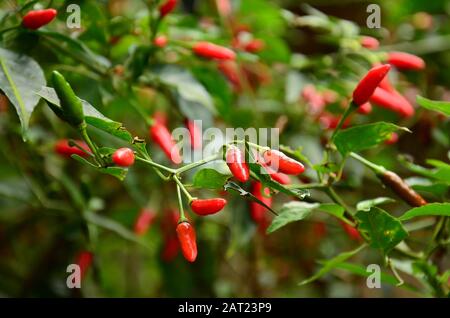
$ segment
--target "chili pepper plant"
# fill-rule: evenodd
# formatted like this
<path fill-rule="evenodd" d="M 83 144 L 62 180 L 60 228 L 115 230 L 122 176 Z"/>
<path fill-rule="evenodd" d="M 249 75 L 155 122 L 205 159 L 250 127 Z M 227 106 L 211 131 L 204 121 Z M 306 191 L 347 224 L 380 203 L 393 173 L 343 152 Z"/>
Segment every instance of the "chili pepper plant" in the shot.
<path fill-rule="evenodd" d="M 450 187 L 450 99 L 448 68 L 449 13 L 444 1 L 433 1 L 435 6 L 419 1 L 381 1 L 383 28 L 370 30 L 358 15 L 367 16 L 364 2 L 342 3 L 330 7 L 293 1 L 237 0 L 195 1 L 158 0 L 64 1 L 38 1 L 14 0 L 0 3 L 0 294 L 8 296 L 67 297 L 129 296 L 292 297 L 306 296 L 379 297 L 449 297 Z M 65 287 L 69 264 L 78 265 L 81 288 Z M 377 289 L 368 283 L 379 280 Z"/>

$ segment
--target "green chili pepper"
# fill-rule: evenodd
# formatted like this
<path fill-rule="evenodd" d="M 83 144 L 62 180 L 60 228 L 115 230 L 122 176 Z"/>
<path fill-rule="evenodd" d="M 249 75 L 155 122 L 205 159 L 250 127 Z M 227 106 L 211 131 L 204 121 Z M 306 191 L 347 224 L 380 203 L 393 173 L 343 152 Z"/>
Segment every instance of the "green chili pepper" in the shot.
<path fill-rule="evenodd" d="M 82 103 L 80 99 L 76 96 L 73 90 L 70 85 L 60 73 L 54 70 L 52 74 L 52 79 L 53 85 L 60 102 L 62 112 L 62 116 L 59 116 L 73 126 L 77 127 L 81 125 L 84 121 L 84 117 Z"/>

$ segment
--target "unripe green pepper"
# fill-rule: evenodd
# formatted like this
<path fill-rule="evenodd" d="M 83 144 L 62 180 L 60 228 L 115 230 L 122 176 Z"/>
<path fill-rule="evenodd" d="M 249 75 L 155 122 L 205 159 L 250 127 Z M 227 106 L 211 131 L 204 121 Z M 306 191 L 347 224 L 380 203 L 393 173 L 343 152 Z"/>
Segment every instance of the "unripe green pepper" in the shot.
<path fill-rule="evenodd" d="M 84 121 L 84 117 L 82 103 L 80 99 L 76 95 L 70 85 L 60 73 L 56 71 L 53 71 L 52 76 L 52 80 L 53 86 L 60 101 L 61 108 L 63 113 L 63 116 L 68 123 L 76 127 L 80 126 Z"/>

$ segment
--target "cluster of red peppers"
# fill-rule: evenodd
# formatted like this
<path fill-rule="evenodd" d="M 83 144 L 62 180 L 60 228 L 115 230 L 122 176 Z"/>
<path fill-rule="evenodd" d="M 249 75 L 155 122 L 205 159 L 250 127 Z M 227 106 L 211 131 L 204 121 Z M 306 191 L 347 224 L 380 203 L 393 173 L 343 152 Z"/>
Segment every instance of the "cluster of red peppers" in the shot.
<path fill-rule="evenodd" d="M 363 114 L 368 114 L 372 112 L 372 103 L 392 111 L 405 118 L 413 116 L 415 112 L 414 108 L 408 100 L 394 88 L 386 74 L 392 66 L 400 70 L 415 71 L 423 70 L 425 67 L 425 62 L 420 57 L 404 52 L 388 52 L 383 59 L 389 64 L 375 64 L 357 87 L 353 93 L 353 102 L 359 106 L 357 112 Z M 302 92 L 302 97 L 309 105 L 311 114 L 316 115 L 318 120 L 325 129 L 335 129 L 340 120 L 340 117 L 327 112 L 324 109 L 327 104 L 336 102 L 336 98 L 327 90 L 320 92 L 312 85 L 306 85 Z M 371 50 L 376 50 L 379 46 L 379 41 L 372 37 L 364 36 L 360 38 L 361 46 Z M 392 139 L 387 143 L 394 143 L 398 137 L 394 133 Z M 344 128 L 350 124 L 350 118 L 347 118 L 343 126 Z"/>
<path fill-rule="evenodd" d="M 392 65 L 400 69 L 411 70 L 422 70 L 425 66 L 423 60 L 413 55 L 400 52 L 392 52 L 387 55 L 387 64 L 374 66 L 360 81 L 353 92 L 353 105 L 357 106 L 360 113 L 367 114 L 372 110 L 371 102 L 390 109 L 405 117 L 411 116 L 415 111 L 410 103 L 393 88 L 386 76 Z M 181 219 L 177 213 L 172 212 L 167 214 L 172 221 L 169 221 L 171 227 L 176 224 L 176 240 L 172 234 L 166 233 L 165 246 L 163 250 L 163 258 L 169 260 L 175 257 L 180 247 L 186 260 L 193 263 L 198 255 L 195 229 L 185 217 Z M 267 172 L 273 180 L 282 184 L 290 184 L 289 175 L 300 175 L 305 169 L 301 163 L 276 150 L 269 149 L 257 155 L 258 162 Z M 219 69 L 235 86 L 240 85 L 239 69 L 235 61 L 236 53 L 231 49 L 208 42 L 197 42 L 191 46 L 192 52 L 200 57 L 217 61 Z M 153 117 L 153 122 L 149 130 L 150 137 L 162 150 L 173 163 L 178 164 L 183 160 L 169 130 L 165 115 L 157 112 Z M 225 155 L 226 162 L 234 178 L 242 183 L 250 180 L 250 171 L 244 152 L 234 145 L 228 145 Z M 406 185 L 402 179 L 389 170 L 379 175 L 382 181 L 413 206 L 426 204 L 425 200 Z M 204 199 L 192 198 L 189 203 L 193 212 L 201 216 L 214 214 L 222 210 L 228 202 L 222 198 L 214 198 Z M 51 22 L 58 13 L 53 9 L 30 11 L 24 16 L 22 22 L 23 27 L 35 30 Z M 73 155 L 89 156 L 91 151 L 86 143 L 78 141 L 59 140 L 55 146 L 55 151 L 65 157 Z M 306 87 L 302 96 L 320 113 L 326 104 L 335 101 L 334 94 L 319 94 L 314 87 Z M 129 167 L 135 163 L 135 155 L 132 149 L 119 147 L 111 156 L 111 163 L 121 167 Z M 135 222 L 134 231 L 138 235 L 145 234 L 157 216 L 151 209 L 142 209 Z M 251 183 L 251 193 L 268 207 L 272 205 L 270 189 L 264 187 L 260 180 Z M 237 36 L 232 44 L 234 48 L 253 53 L 260 51 L 265 43 L 258 39 L 243 41 Z M 268 224 L 264 206 L 254 202 L 250 202 L 250 217 L 264 229 Z M 201 147 L 202 139 L 201 132 L 192 120 L 186 120 L 185 124 L 191 134 L 191 147 L 196 149 Z M 84 251 L 77 258 L 84 276 L 92 261 L 92 253 Z M 167 0 L 159 8 L 160 18 L 163 18 L 175 9 L 178 0 Z M 380 46 L 377 39 L 370 37 L 361 37 L 361 45 L 368 49 L 376 49 Z M 225 17 L 230 15 L 231 7 L 228 1 L 217 1 L 220 14 Z M 352 239 L 360 239 L 358 231 L 345 223 L 341 224 Z M 154 45 L 161 48 L 166 46 L 168 41 L 165 36 L 161 35 L 154 38 Z M 340 119 L 328 118 L 327 126 L 335 128 Z M 72 118 L 77 118 L 78 114 L 73 114 Z"/>

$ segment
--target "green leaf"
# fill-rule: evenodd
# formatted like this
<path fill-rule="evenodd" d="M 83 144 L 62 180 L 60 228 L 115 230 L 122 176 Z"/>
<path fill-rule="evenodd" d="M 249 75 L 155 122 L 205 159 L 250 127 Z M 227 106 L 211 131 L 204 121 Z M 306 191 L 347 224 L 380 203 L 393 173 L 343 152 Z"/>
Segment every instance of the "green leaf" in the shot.
<path fill-rule="evenodd" d="M 433 195 L 437 198 L 443 198 L 450 189 L 450 182 L 446 183 L 441 181 L 433 181 L 427 178 L 419 177 L 412 177 L 405 179 L 405 182 L 416 191 L 425 192 Z"/>
<path fill-rule="evenodd" d="M 132 232 L 122 225 L 111 219 L 92 212 L 85 213 L 86 220 L 90 223 L 110 231 L 129 241 L 137 243 L 148 248 L 149 248 L 148 244 L 143 241 Z"/>
<path fill-rule="evenodd" d="M 112 155 L 117 149 L 116 148 L 106 147 L 102 147 L 98 149 L 98 153 L 102 156 L 103 156 L 107 157 Z"/>
<path fill-rule="evenodd" d="M 320 210 L 336 217 L 344 221 L 348 221 L 344 216 L 345 209 L 341 206 L 337 204 L 331 203 L 321 203 L 319 209 Z"/>
<path fill-rule="evenodd" d="M 370 246 L 374 248 L 380 249 L 385 253 L 387 253 L 408 236 L 408 234 L 399 220 L 392 216 L 382 209 L 375 207 L 371 207 L 369 211 L 358 211 L 355 215 L 358 225 L 358 229 L 363 236 L 369 243 Z"/>
<path fill-rule="evenodd" d="M 98 166 L 97 166 L 93 163 L 86 159 L 76 154 L 72 154 L 71 157 L 81 163 L 89 167 L 96 169 L 98 169 Z"/>
<path fill-rule="evenodd" d="M 85 61 L 87 65 L 95 69 L 97 69 L 105 73 L 111 65 L 110 61 L 104 57 L 97 54 L 93 52 L 82 42 L 76 39 L 61 33 L 57 32 L 48 31 L 40 30 L 36 32 L 45 38 L 51 43 L 53 43 L 55 48 L 62 48 L 65 50 L 70 51 L 72 57 L 76 58 L 78 60 Z"/>
<path fill-rule="evenodd" d="M 292 222 L 298 221 L 303 219 L 309 216 L 312 212 L 317 211 L 322 211 L 332 215 L 344 221 L 348 222 L 344 216 L 345 209 L 341 206 L 333 203 L 310 203 L 298 201 L 291 201 L 291 202 L 284 204 L 281 210 L 279 215 L 273 219 L 272 223 L 267 230 L 269 234 Z"/>
<path fill-rule="evenodd" d="M 345 262 L 343 262 L 336 265 L 335 268 L 338 269 L 344 270 L 356 275 L 364 277 L 368 277 L 373 274 L 372 273 L 371 271 L 367 271 L 367 269 L 363 266 L 362 265 Z M 395 286 L 397 286 L 398 282 L 398 280 L 392 275 L 388 274 L 384 272 L 381 272 L 380 275 L 381 282 Z M 401 287 L 408 290 L 413 291 L 418 291 L 415 287 L 408 284 L 402 284 Z"/>
<path fill-rule="evenodd" d="M 232 95 L 231 89 L 229 84 L 223 75 L 217 69 L 209 67 L 204 66 L 200 67 L 191 69 L 196 79 L 198 79 L 207 90 L 214 100 L 214 103 L 219 114 L 226 119 L 230 115 L 232 100 L 233 96 Z"/>
<path fill-rule="evenodd" d="M 104 168 L 98 168 L 98 170 L 102 173 L 110 175 L 115 177 L 121 181 L 123 181 L 126 177 L 128 170 L 127 168 L 113 167 L 108 167 Z"/>
<path fill-rule="evenodd" d="M 94 127 L 112 135 L 122 140 L 132 143 L 133 141 L 133 137 L 130 132 L 128 132 L 126 128 L 119 122 L 113 121 L 107 118 L 102 119 L 97 117 L 85 116 L 86 123 Z"/>
<path fill-rule="evenodd" d="M 288 195 L 294 196 L 300 199 L 304 199 L 306 197 L 310 195 L 309 191 L 301 189 L 291 189 L 275 181 L 266 173 L 262 173 L 260 164 L 249 163 L 249 167 L 251 171 L 258 180 L 262 182 L 264 186 L 268 187 L 274 190 L 276 190 Z"/>
<path fill-rule="evenodd" d="M 0 182 L 0 197 L 29 203 L 33 198 L 31 190 L 29 185 L 24 178 L 10 178 L 6 179 L 2 179 L 2 182 Z"/>
<path fill-rule="evenodd" d="M 435 167 L 434 172 L 434 177 L 437 179 L 441 180 L 446 181 L 450 184 L 450 165 L 446 163 L 439 160 L 431 159 L 427 159 L 426 163 L 434 167 Z"/>
<path fill-rule="evenodd" d="M 398 218 L 402 221 L 408 220 L 415 217 L 422 216 L 450 216 L 450 203 L 429 203 L 429 204 L 411 209 Z"/>
<path fill-rule="evenodd" d="M 219 173 L 217 170 L 213 169 L 206 168 L 198 171 L 194 176 L 193 181 L 193 185 L 198 188 L 215 189 L 221 189 L 231 176 Z"/>
<path fill-rule="evenodd" d="M 123 181 L 126 177 L 128 170 L 127 168 L 115 167 L 99 167 L 84 158 L 74 154 L 75 155 L 71 155 L 71 157 L 79 162 L 97 170 L 98 172 L 110 175 L 115 177 L 121 181 Z"/>
<path fill-rule="evenodd" d="M 384 122 L 377 122 L 377 123 L 355 126 L 338 132 L 335 137 L 334 142 L 337 148 L 342 155 L 346 155 L 350 152 L 357 152 L 374 147 L 390 138 L 392 133 L 398 130 L 410 131 L 406 128 L 403 128 L 393 124 Z"/>
<path fill-rule="evenodd" d="M 433 101 L 418 95 L 416 99 L 418 104 L 423 107 L 427 109 L 439 112 L 445 115 L 450 116 L 450 102 L 440 101 Z"/>
<path fill-rule="evenodd" d="M 290 223 L 301 220 L 305 218 L 310 215 L 312 211 L 321 205 L 317 203 L 311 203 L 296 201 L 291 201 L 291 202 L 284 204 L 281 209 L 279 215 L 274 218 L 271 224 L 267 229 L 267 233 L 271 233 Z"/>
<path fill-rule="evenodd" d="M 30 118 L 33 111 L 39 101 L 39 97 L 32 92 L 40 89 L 40 87 L 45 86 L 46 82 L 44 74 L 41 68 L 37 62 L 31 58 L 25 55 L 16 53 L 2 48 L 0 48 L 0 89 L 3 91 L 15 108 L 21 123 L 23 139 L 26 139 L 26 132 L 28 128 Z"/>
<path fill-rule="evenodd" d="M 441 181 L 445 183 L 450 184 L 450 165 L 438 160 L 427 160 L 427 163 L 437 168 L 429 169 L 413 163 L 409 161 L 402 155 L 400 158 L 401 163 L 403 164 L 410 170 L 417 174 L 433 179 Z"/>
<path fill-rule="evenodd" d="M 120 122 L 114 121 L 106 117 L 90 104 L 82 99 L 82 102 L 85 119 L 88 124 L 96 128 L 106 132 L 122 140 L 132 143 L 133 141 L 133 137 Z M 40 90 L 35 93 L 47 101 L 57 115 L 61 108 L 59 99 L 54 89 L 50 87 L 41 87 Z"/>
<path fill-rule="evenodd" d="M 442 286 L 440 281 L 440 277 L 438 269 L 435 265 L 427 261 L 423 260 L 419 260 L 412 263 L 413 270 L 413 274 L 420 279 L 426 282 L 430 288 L 431 292 L 432 290 L 435 297 L 444 297 L 446 296 L 443 292 Z"/>
<path fill-rule="evenodd" d="M 249 192 L 243 189 L 237 184 L 231 181 L 228 181 L 224 186 L 225 191 L 232 190 L 238 192 L 240 196 L 242 196 L 251 201 L 253 201 L 263 206 L 274 214 L 277 215 L 279 214 L 276 212 L 270 207 Z"/>
<path fill-rule="evenodd" d="M 395 200 L 391 198 L 387 197 L 378 197 L 378 198 L 361 201 L 357 203 L 356 208 L 359 211 L 369 211 L 373 206 L 382 205 L 380 204 L 395 202 Z"/>
<path fill-rule="evenodd" d="M 187 117 L 191 119 L 200 119 L 205 121 L 205 126 L 212 124 L 212 114 L 217 113 L 213 103 L 213 100 L 208 92 L 205 88 L 192 74 L 188 69 L 173 65 L 163 65 L 155 68 L 150 76 L 151 78 L 156 76 L 158 81 L 170 88 L 170 91 L 177 102 L 181 112 Z"/>
<path fill-rule="evenodd" d="M 299 283 L 299 285 L 304 285 L 316 280 L 320 278 L 329 272 L 337 266 L 342 263 L 349 259 L 353 256 L 360 252 L 360 251 L 366 247 L 365 243 L 357 248 L 351 251 L 345 252 L 344 252 L 329 260 L 323 263 L 323 267 L 315 274 L 307 279 L 306 279 Z"/>

